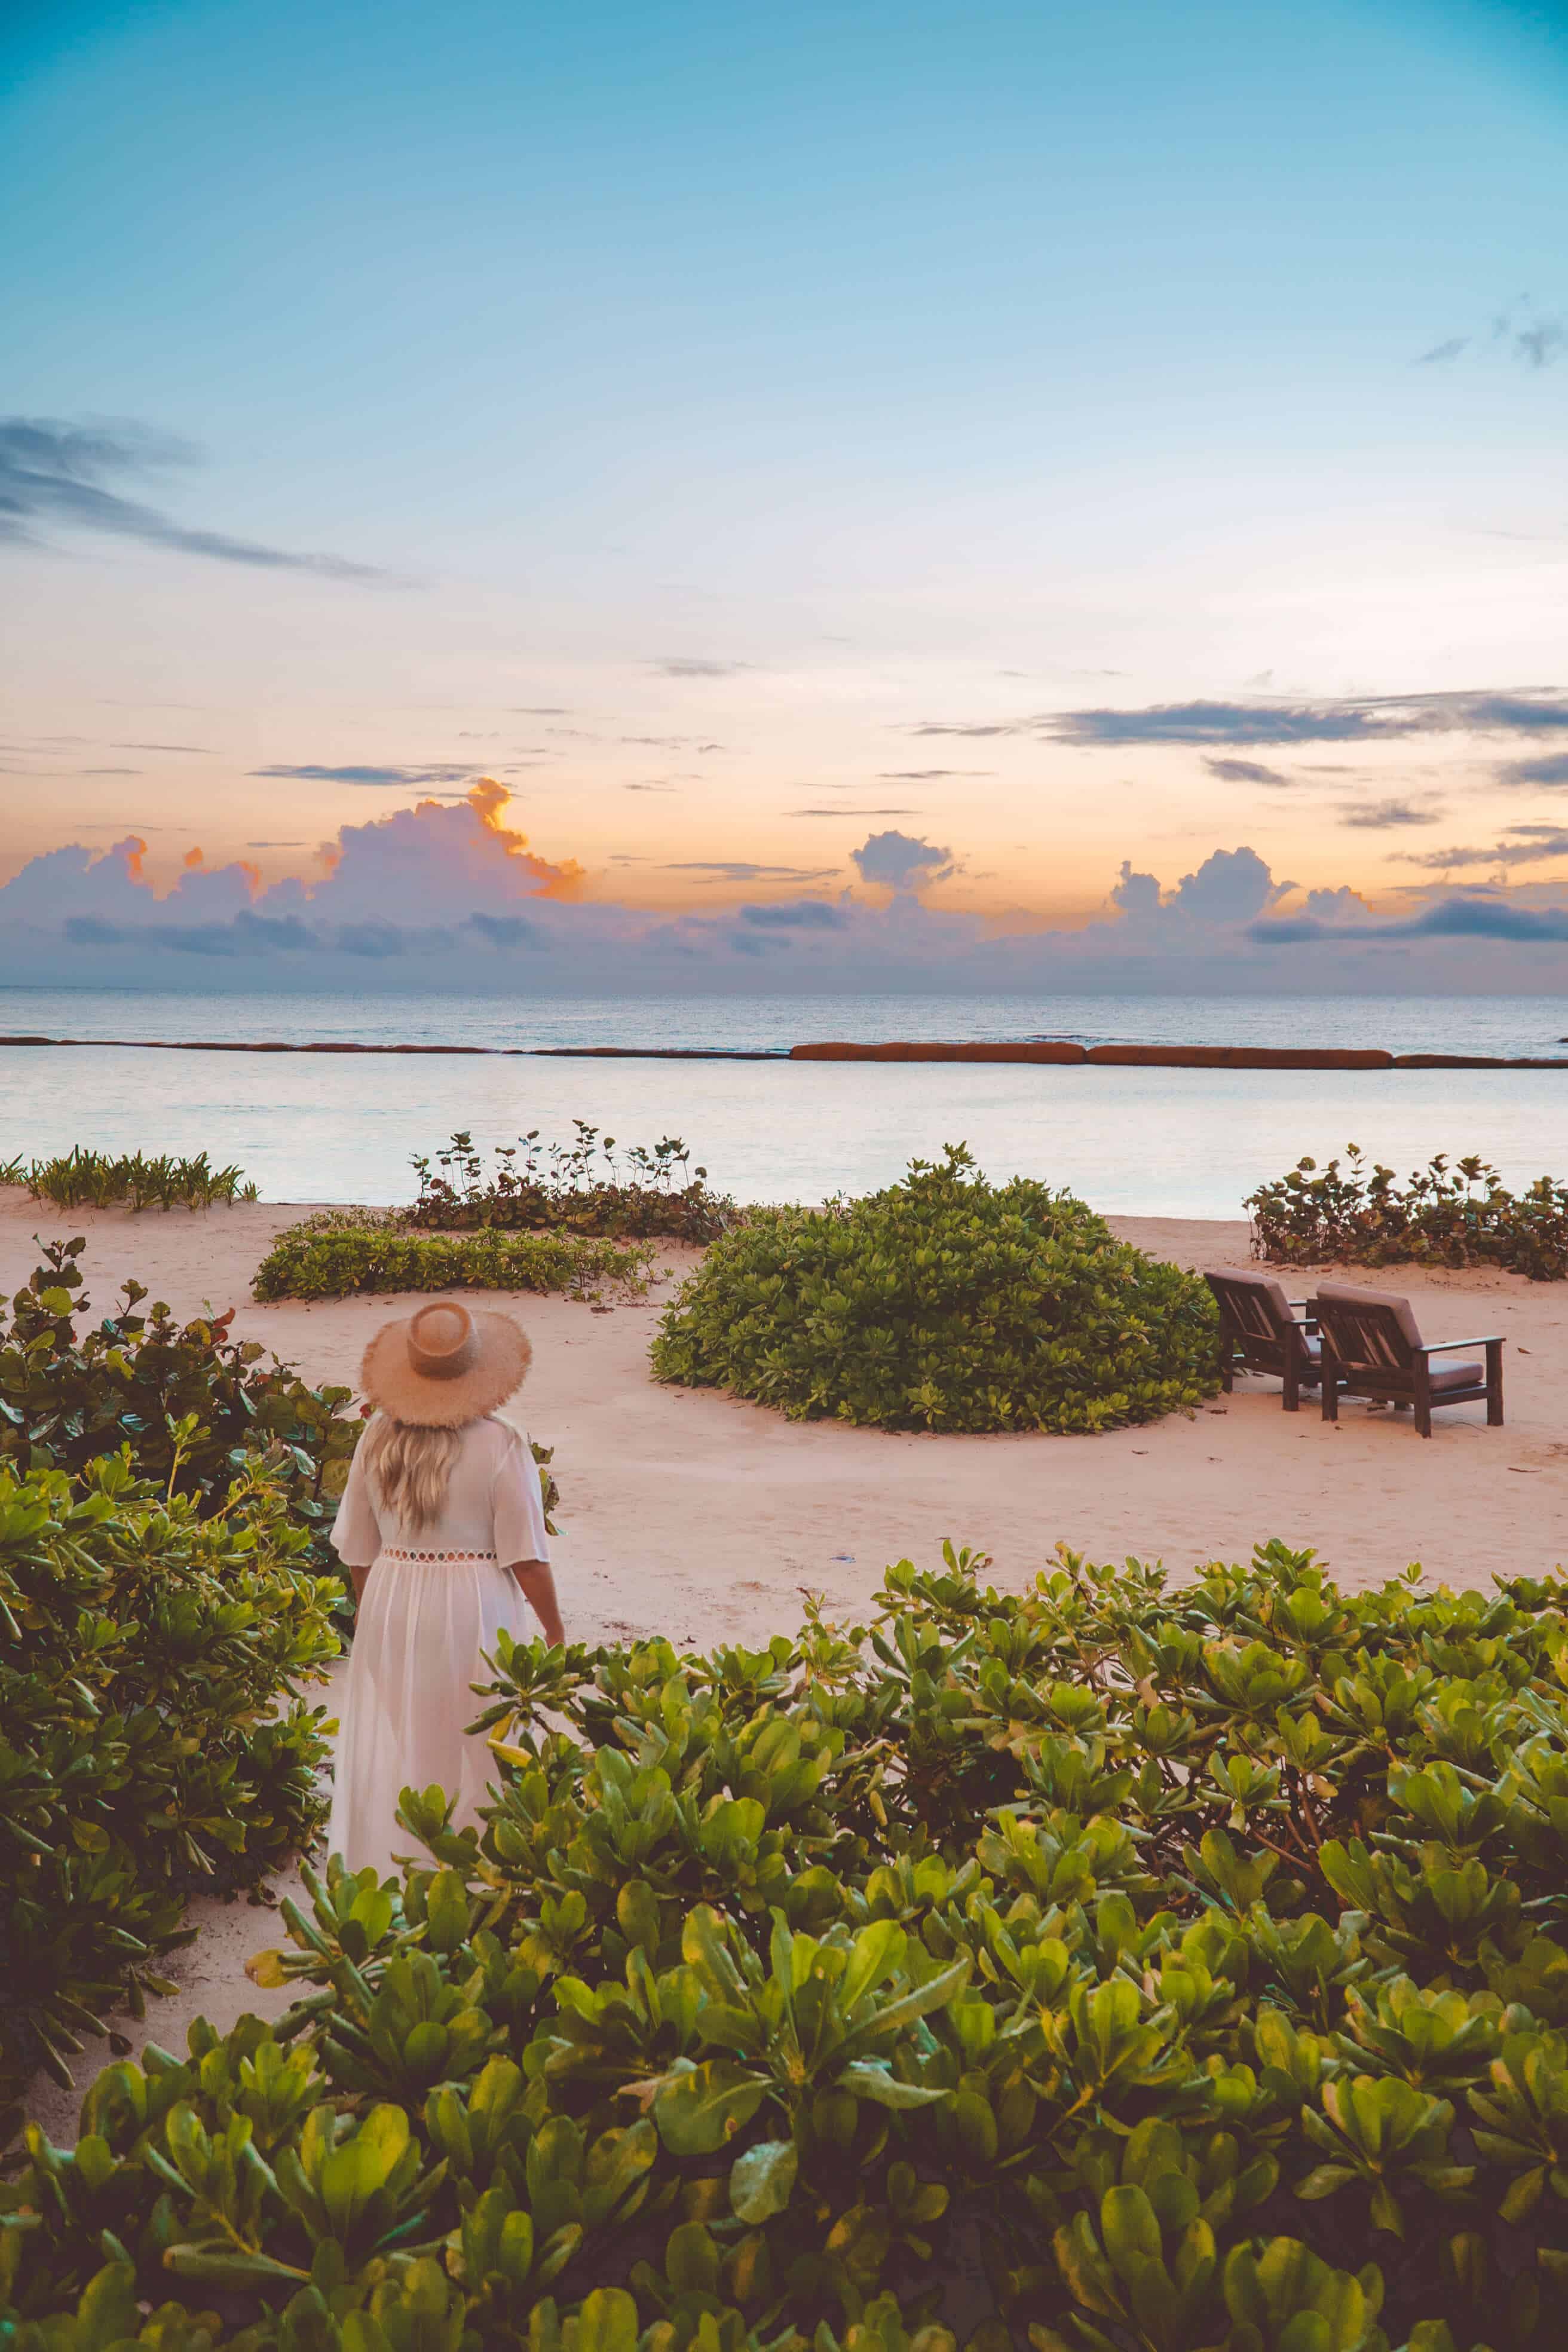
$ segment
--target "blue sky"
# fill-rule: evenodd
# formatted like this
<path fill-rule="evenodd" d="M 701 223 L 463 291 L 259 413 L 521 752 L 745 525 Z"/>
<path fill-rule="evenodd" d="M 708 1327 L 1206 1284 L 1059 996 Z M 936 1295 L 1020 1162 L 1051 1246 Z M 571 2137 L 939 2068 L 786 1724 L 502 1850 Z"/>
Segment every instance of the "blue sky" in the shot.
<path fill-rule="evenodd" d="M 310 878 L 340 831 L 493 772 L 551 868 L 581 867 L 581 897 L 679 918 L 723 901 L 860 889 L 867 837 L 889 829 L 931 850 L 921 888 L 976 922 L 1039 931 L 1095 918 L 1124 859 L 1173 877 L 1245 844 L 1302 891 L 1352 886 L 1385 926 L 1456 884 L 1547 906 L 1568 878 L 1552 775 L 1556 719 L 1301 733 L 1273 752 L 1247 709 L 1562 688 L 1568 509 L 1563 459 L 1568 365 L 1568 47 L 1559 13 L 1461 5 L 703 5 L 129 3 L 13 11 L 0 42 L 5 414 L 56 438 L 0 440 L 1 588 L 13 648 L 0 715 L 5 871 L 65 842 L 145 841 L 145 875 L 165 889 L 187 851 Z M 1202 739 L 1142 715 L 1193 703 L 1233 713 Z"/>

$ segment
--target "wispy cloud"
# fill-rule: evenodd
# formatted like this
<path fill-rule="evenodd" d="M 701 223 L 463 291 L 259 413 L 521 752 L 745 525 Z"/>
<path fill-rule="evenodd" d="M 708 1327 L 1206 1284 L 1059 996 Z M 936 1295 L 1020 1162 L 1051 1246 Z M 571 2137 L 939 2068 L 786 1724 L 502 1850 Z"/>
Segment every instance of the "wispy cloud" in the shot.
<path fill-rule="evenodd" d="M 1440 901 L 1414 917 L 1392 923 L 1355 926 L 1330 923 L 1310 916 L 1267 919 L 1251 926 L 1248 935 L 1255 942 L 1295 946 L 1331 939 L 1340 945 L 1360 941 L 1411 941 L 1469 939 L 1534 944 L 1568 942 L 1568 909 L 1532 909 L 1489 898 L 1461 896 Z"/>
<path fill-rule="evenodd" d="M 1372 803 L 1352 803 L 1341 804 L 1340 824 L 1352 829 L 1382 830 L 1428 825 L 1441 821 L 1442 811 L 1399 798 L 1392 798 Z"/>
<path fill-rule="evenodd" d="M 1038 725 L 1047 739 L 1084 748 L 1163 744 L 1206 746 L 1373 741 L 1460 732 L 1536 735 L 1568 732 L 1568 697 L 1557 688 L 1460 690 L 1402 696 L 1342 697 L 1313 700 L 1199 700 L 1132 709 L 1089 709 L 1060 713 Z"/>
<path fill-rule="evenodd" d="M 830 902 L 820 899 L 803 899 L 766 905 L 742 905 L 739 911 L 741 919 L 755 928 L 786 929 L 843 929 L 850 919 L 844 910 Z"/>
<path fill-rule="evenodd" d="M 1550 861 L 1568 856 L 1568 829 L 1545 824 L 1510 827 L 1504 839 L 1489 845 L 1454 846 L 1425 853 L 1401 853 L 1404 861 L 1431 871 L 1443 872 L 1464 866 L 1509 867 Z"/>
<path fill-rule="evenodd" d="M 1552 788 L 1568 785 L 1568 753 L 1558 753 L 1507 763 L 1498 771 L 1498 781 L 1506 785 L 1521 787 L 1542 787 Z"/>
<path fill-rule="evenodd" d="M 214 747 L 194 746 L 188 744 L 148 741 L 117 741 L 110 748 L 134 749 L 140 751 L 214 756 Z"/>
<path fill-rule="evenodd" d="M 782 880 L 805 883 L 832 877 L 841 870 L 837 867 L 802 869 L 785 866 L 764 865 L 744 861 L 700 860 L 668 863 L 666 871 L 700 874 L 712 879 L 741 881 Z"/>
<path fill-rule="evenodd" d="M 892 817 L 917 814 L 918 811 L 905 807 L 889 807 L 878 808 L 839 805 L 828 807 L 806 807 L 783 813 L 792 818 L 821 819 Z"/>
<path fill-rule="evenodd" d="M 704 657 L 669 656 L 657 658 L 651 666 L 658 674 L 674 678 L 719 678 L 736 675 L 753 667 L 744 662 Z"/>
<path fill-rule="evenodd" d="M 879 772 L 879 781 L 910 781 L 923 782 L 947 779 L 984 777 L 994 774 L 995 771 L 957 770 L 947 768 L 928 768 L 916 771 Z"/>
<path fill-rule="evenodd" d="M 407 789 L 431 784 L 454 784 L 479 776 L 483 771 L 476 764 L 449 764 L 426 767 L 405 766 L 332 766 L 315 763 L 286 764 L 271 764 L 247 772 L 258 777 L 310 781 L 376 788 Z"/>
<path fill-rule="evenodd" d="M 106 482 L 194 464 L 197 454 L 188 446 L 133 423 L 83 426 L 55 418 L 0 417 L 0 539 L 26 546 L 41 544 L 36 525 L 111 535 L 234 565 L 307 573 L 345 581 L 384 578 L 376 569 L 330 554 L 300 553 L 184 524 L 159 509 L 105 487 Z"/>
<path fill-rule="evenodd" d="M 1223 782 L 1258 784 L 1271 787 L 1289 788 L 1292 780 L 1281 772 L 1262 763 L 1233 758 L 1208 757 L 1204 763 L 1208 772 Z"/>

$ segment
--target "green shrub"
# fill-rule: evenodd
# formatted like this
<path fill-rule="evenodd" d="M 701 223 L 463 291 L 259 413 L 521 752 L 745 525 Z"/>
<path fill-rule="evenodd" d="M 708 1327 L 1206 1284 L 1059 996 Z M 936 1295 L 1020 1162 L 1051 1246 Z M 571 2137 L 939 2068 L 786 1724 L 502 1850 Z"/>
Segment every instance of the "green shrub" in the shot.
<path fill-rule="evenodd" d="M 1314 1160 L 1304 1157 L 1288 1175 L 1259 1187 L 1245 1202 L 1253 1217 L 1255 1254 L 1272 1264 L 1297 1265 L 1333 1263 L 1377 1265 L 1405 1261 L 1452 1267 L 1493 1265 L 1541 1280 L 1568 1279 L 1568 1186 L 1543 1176 L 1517 1196 L 1506 1189 L 1497 1170 L 1475 1156 L 1451 1162 L 1441 1153 L 1399 1185 L 1392 1170 L 1374 1162 L 1369 1171 L 1359 1147 L 1351 1144 L 1343 1171 L 1337 1158 L 1320 1171 Z"/>
<path fill-rule="evenodd" d="M 445 1150 L 412 1160 L 419 1181 L 419 1200 L 398 1217 L 409 1226 L 438 1230 L 488 1227 L 562 1231 L 626 1239 L 675 1239 L 702 1245 L 717 1238 L 733 1214 L 733 1202 L 708 1188 L 706 1168 L 690 1168 L 689 1150 L 679 1138 L 665 1138 L 653 1147 L 631 1147 L 624 1152 L 627 1174 L 617 1159 L 616 1140 L 584 1121 L 574 1120 L 577 1139 L 572 1146 L 541 1145 L 538 1129 L 493 1154 L 498 1166 L 489 1174 L 468 1132 L 457 1132 Z"/>
<path fill-rule="evenodd" d="M 68 1208 L 128 1205 L 137 1213 L 155 1204 L 166 1211 L 173 1207 L 208 1208 L 217 1202 L 254 1202 L 258 1192 L 237 1166 L 212 1167 L 205 1151 L 194 1158 L 106 1154 L 77 1145 L 70 1152 L 40 1161 L 16 1159 L 0 1164 L 0 1183 L 26 1185 L 33 1198 Z"/>
<path fill-rule="evenodd" d="M 606 1285 L 634 1295 L 643 1290 L 652 1254 L 649 1246 L 568 1234 L 482 1231 L 459 1234 L 416 1234 L 399 1231 L 387 1220 L 330 1211 L 279 1234 L 257 1272 L 253 1286 L 258 1299 L 339 1297 L 357 1293 L 478 1289 L 572 1293 L 594 1297 Z"/>
<path fill-rule="evenodd" d="M 595 1651 L 504 1644 L 487 1716 L 500 1790 L 482 1833 L 454 1833 L 440 1791 L 405 1792 L 404 1821 L 434 1857 L 396 1882 L 331 1870 L 285 1917 L 294 1948 L 252 1963 L 262 1982 L 298 1979 L 303 1997 L 279 2028 L 193 2029 L 189 2056 L 110 2066 L 88 2095 L 74 2155 L 33 2136 L 0 2232 L 18 2352 L 132 2340 L 195 2349 L 197 2314 L 235 2350 L 522 2352 L 951 2352 L 959 2312 L 976 2352 L 1555 2352 L 1568 2308 L 1568 1583 L 1513 1579 L 1489 1594 L 1422 1590 L 1417 1571 L 1366 1592 L 1339 1590 L 1308 1555 L 1271 1547 L 1179 1586 L 1138 1563 L 1098 1570 L 1071 1555 L 1021 1593 L 984 1586 L 966 1554 L 932 1574 L 890 1570 L 873 1623 L 691 1656 L 659 1640 Z"/>
<path fill-rule="evenodd" d="M 656 1378 L 694 1385 L 715 1385 L 782 1409 L 793 1418 L 824 1415 L 884 1427 L 949 1431 L 1100 1430 L 1191 1407 L 1218 1388 L 1216 1319 L 1204 1284 L 1113 1239 L 1104 1223 L 1073 1197 L 1021 1177 L 999 1187 L 974 1174 L 967 1148 L 950 1145 L 940 1165 L 915 1161 L 903 1182 L 841 1207 L 760 1211 L 716 1244 L 666 1311 L 652 1352 Z"/>
<path fill-rule="evenodd" d="M 256 1342 L 231 1338 L 232 1311 L 180 1326 L 162 1301 L 140 1313 L 148 1290 L 134 1279 L 124 1284 L 122 1308 L 99 1322 L 89 1322 L 79 1261 L 87 1244 L 81 1237 L 45 1246 L 43 1265 L 12 1300 L 9 1322 L 0 1303 L 0 1457 L 19 1468 L 54 1467 L 75 1473 L 128 1444 L 136 1475 L 195 1499 L 204 1517 L 226 1507 L 236 1477 L 262 1455 L 311 1544 L 308 1564 L 320 1575 L 338 1572 L 328 1537 L 362 1423 L 346 1386 L 313 1387 Z"/>
<path fill-rule="evenodd" d="M 125 1994 L 139 2014 L 161 1953 L 187 1939 L 181 1916 L 192 1891 L 254 1887 L 306 1842 L 322 1809 L 313 1776 L 328 1757 L 321 1707 L 307 1707 L 298 1691 L 339 1648 L 326 1612 L 334 1584 L 302 1572 L 310 1537 L 291 1521 L 285 1496 L 258 1465 L 240 1475 L 222 1513 L 204 1519 L 193 1501 L 137 1482 L 124 1453 L 100 1459 L 77 1482 L 48 1469 L 19 1477 L 0 1466 L 0 2113 L 40 2062 L 69 2084 L 65 2058 Z"/>

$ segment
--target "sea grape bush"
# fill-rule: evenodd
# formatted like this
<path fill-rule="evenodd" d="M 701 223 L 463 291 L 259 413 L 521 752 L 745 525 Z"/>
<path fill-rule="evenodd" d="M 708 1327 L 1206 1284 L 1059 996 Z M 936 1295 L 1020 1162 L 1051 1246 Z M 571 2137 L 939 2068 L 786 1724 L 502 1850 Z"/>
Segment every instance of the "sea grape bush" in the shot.
<path fill-rule="evenodd" d="M 479 1289 L 565 1293 L 595 1299 L 606 1286 L 630 1297 L 643 1294 L 651 1260 L 650 1245 L 564 1233 L 512 1232 L 490 1229 L 452 1234 L 401 1231 L 393 1216 L 327 1211 L 279 1234 L 253 1277 L 258 1299 L 338 1297 L 363 1292 L 422 1292 Z"/>
<path fill-rule="evenodd" d="M 720 1386 L 802 1418 L 826 1415 L 879 1427 L 942 1431 L 1098 1431 L 1192 1407 L 1219 1387 L 1217 1321 L 1205 1284 L 1114 1239 L 1103 1221 L 1070 1195 L 1021 1177 L 995 1186 L 976 1172 L 967 1147 L 949 1144 L 940 1163 L 913 1161 L 904 1181 L 868 1197 L 816 1210 L 758 1210 L 716 1244 L 664 1314 L 651 1356 L 656 1378 L 695 1386 Z"/>
<path fill-rule="evenodd" d="M 575 1140 L 569 1146 L 542 1143 L 536 1129 L 513 1146 L 496 1148 L 492 1171 L 467 1131 L 456 1132 L 445 1150 L 412 1160 L 419 1182 L 418 1201 L 403 1214 L 412 1226 L 443 1231 L 474 1227 L 528 1228 L 635 1239 L 674 1239 L 702 1245 L 717 1238 L 733 1216 L 733 1202 L 708 1187 L 706 1168 L 691 1166 L 689 1150 L 680 1138 L 665 1137 L 653 1146 L 622 1147 L 590 1123 L 574 1119 Z"/>
<path fill-rule="evenodd" d="M 18 1158 L 0 1164 L 0 1184 L 26 1185 L 33 1198 L 68 1208 L 128 1205 L 135 1213 L 152 1206 L 208 1208 L 219 1202 L 255 1202 L 258 1191 L 237 1166 L 213 1167 L 205 1151 L 193 1158 L 107 1154 L 78 1145 L 68 1153 L 39 1160 Z"/>
<path fill-rule="evenodd" d="M 996 1590 L 970 1554 L 889 1570 L 869 1625 L 836 1628 L 813 1608 L 798 1638 L 684 1654 L 662 1639 L 603 1649 L 503 1643 L 484 1714 L 499 1788 L 482 1832 L 454 1831 L 442 1792 L 405 1790 L 402 1814 L 421 1863 L 384 1882 L 330 1864 L 252 1974 L 300 1989 L 289 2017 L 109 2067 L 89 2093 L 74 2152 L 30 2133 L 23 2168 L 0 2195 L 0 2324 L 22 2352 L 121 2342 L 268 2352 L 954 2352 L 956 2329 L 983 2352 L 1553 2352 L 1568 2312 L 1568 1582 L 1518 1577 L 1486 1594 L 1425 1589 L 1418 1571 L 1368 1591 L 1340 1589 L 1310 1556 L 1273 1546 L 1181 1584 L 1138 1562 L 1099 1569 L 1068 1553 L 1021 1592 Z"/>
<path fill-rule="evenodd" d="M 181 1918 L 190 1893 L 254 1887 L 308 1840 L 322 1809 L 314 1776 L 328 1756 L 321 1710 L 300 1695 L 339 1647 L 327 1613 L 334 1585 L 304 1570 L 310 1540 L 265 1465 L 249 1463 L 220 1511 L 204 1517 L 195 1501 L 135 1478 L 124 1450 L 95 1461 L 74 1481 L 59 1470 L 0 1471 L 0 2117 L 40 2063 L 69 2084 L 68 2061 L 113 2003 L 129 1997 L 139 2016 L 147 1990 L 159 1990 L 158 1956 L 187 1939 Z"/>
<path fill-rule="evenodd" d="M 363 1423 L 346 1386 L 313 1386 L 256 1343 L 231 1337 L 232 1311 L 180 1324 L 161 1301 L 142 1312 L 146 1286 L 129 1280 L 116 1313 L 90 1322 L 79 1262 L 87 1244 L 81 1237 L 44 1246 L 44 1263 L 0 1315 L 0 1458 L 20 1469 L 51 1467 L 75 1474 L 127 1445 L 135 1472 L 167 1490 L 191 1496 L 205 1517 L 221 1508 L 260 1455 L 310 1541 L 310 1564 L 318 1574 L 336 1572 L 327 1537 Z"/>
<path fill-rule="evenodd" d="M 1568 1279 L 1568 1186 L 1543 1176 L 1517 1196 L 1506 1188 L 1496 1168 L 1473 1155 L 1452 1161 L 1441 1153 L 1399 1185 L 1393 1170 L 1373 1162 L 1370 1169 L 1358 1145 L 1349 1145 L 1343 1165 L 1337 1157 L 1321 1170 L 1313 1159 L 1304 1157 L 1288 1175 L 1261 1186 L 1245 1202 L 1253 1218 L 1255 1255 L 1271 1263 L 1285 1265 L 1421 1263 L 1457 1268 L 1492 1264 L 1541 1281 Z"/>

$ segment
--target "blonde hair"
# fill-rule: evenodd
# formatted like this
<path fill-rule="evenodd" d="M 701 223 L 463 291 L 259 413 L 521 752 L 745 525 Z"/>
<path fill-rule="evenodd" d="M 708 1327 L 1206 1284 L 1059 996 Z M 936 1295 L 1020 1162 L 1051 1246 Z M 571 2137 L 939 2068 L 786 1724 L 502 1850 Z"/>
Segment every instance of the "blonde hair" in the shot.
<path fill-rule="evenodd" d="M 412 1532 L 421 1532 L 437 1517 L 446 1500 L 465 1426 L 434 1426 L 405 1423 L 379 1411 L 370 1423 L 361 1442 L 366 1468 L 386 1509 Z"/>

